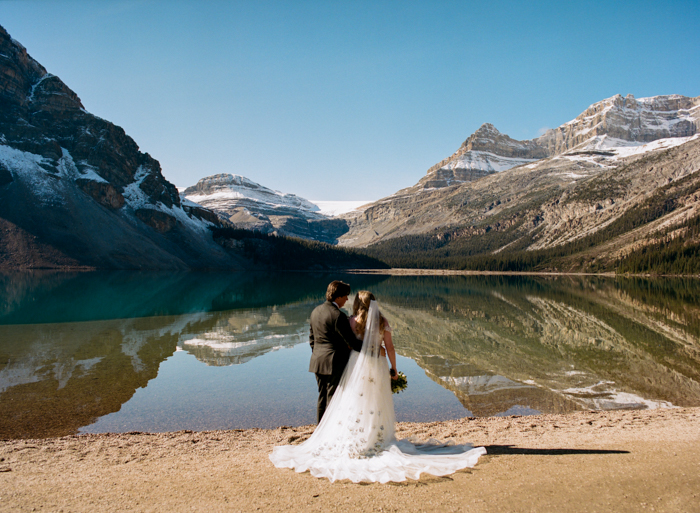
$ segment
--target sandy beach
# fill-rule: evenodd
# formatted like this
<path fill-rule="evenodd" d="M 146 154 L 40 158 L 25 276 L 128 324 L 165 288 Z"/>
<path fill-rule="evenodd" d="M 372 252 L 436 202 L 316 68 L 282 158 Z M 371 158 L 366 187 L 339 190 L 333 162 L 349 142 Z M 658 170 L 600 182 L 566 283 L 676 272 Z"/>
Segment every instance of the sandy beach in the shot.
<path fill-rule="evenodd" d="M 313 426 L 227 431 L 85 435 L 35 440 L 7 440 L 0 442 L 0 511 L 386 511 L 700 511 L 700 407 L 641 411 L 581 412 L 572 414 L 493 418 L 473 418 L 431 423 L 402 423 L 397 426 L 397 437 L 450 439 L 488 449 L 475 468 L 441 478 L 425 475 L 418 481 L 380 485 L 330 481 L 273 467 L 267 456 L 274 445 L 303 442 L 313 430 Z"/>

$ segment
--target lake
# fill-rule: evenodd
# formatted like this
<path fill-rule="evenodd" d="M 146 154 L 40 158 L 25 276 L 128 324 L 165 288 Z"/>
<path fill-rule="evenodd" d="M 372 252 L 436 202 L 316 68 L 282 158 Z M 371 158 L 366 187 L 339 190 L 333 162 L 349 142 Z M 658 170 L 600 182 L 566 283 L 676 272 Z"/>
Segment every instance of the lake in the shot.
<path fill-rule="evenodd" d="M 309 373 L 308 316 L 323 299 L 327 283 L 341 278 L 357 289 L 372 289 L 392 326 L 400 370 L 408 376 L 408 390 L 394 396 L 398 421 L 431 421 L 474 416 L 521 415 L 591 410 L 700 406 L 700 280 L 546 276 L 404 276 L 283 273 L 26 272 L 0 274 L 0 438 L 60 436 L 75 433 L 230 429 L 312 424 L 315 419 L 316 386 L 314 374 Z"/>

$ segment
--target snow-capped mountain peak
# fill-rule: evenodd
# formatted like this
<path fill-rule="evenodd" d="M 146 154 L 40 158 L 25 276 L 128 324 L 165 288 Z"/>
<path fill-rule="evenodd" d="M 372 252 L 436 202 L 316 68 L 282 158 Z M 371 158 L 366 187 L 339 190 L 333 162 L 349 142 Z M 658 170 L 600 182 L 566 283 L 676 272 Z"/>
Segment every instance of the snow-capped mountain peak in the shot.
<path fill-rule="evenodd" d="M 484 176 L 534 162 L 545 158 L 572 152 L 607 151 L 610 157 L 621 157 L 674 146 L 681 140 L 685 141 L 697 134 L 700 123 L 700 97 L 691 98 L 679 95 L 656 96 L 636 99 L 631 93 L 624 97 L 619 94 L 591 105 L 576 118 L 563 124 L 557 128 L 548 130 L 541 136 L 533 140 L 517 141 L 502 133 L 489 123 L 484 124 L 466 140 L 455 153 L 429 169 L 426 175 L 417 186 L 422 189 L 440 188 L 476 180 Z M 649 143 L 670 139 L 657 144 Z"/>
<path fill-rule="evenodd" d="M 336 202 L 319 202 L 322 206 L 294 194 L 287 194 L 267 188 L 243 176 L 230 174 L 217 174 L 199 180 L 197 184 L 181 191 L 181 196 L 187 200 L 198 204 L 214 211 L 222 218 L 239 228 L 258 230 L 264 232 L 320 240 L 326 242 L 335 242 L 339 236 L 347 231 L 347 224 L 344 220 L 328 218 L 342 210 Z"/>
<path fill-rule="evenodd" d="M 276 210 L 289 208 L 306 212 L 310 214 L 319 212 L 320 208 L 313 203 L 296 195 L 272 190 L 257 183 L 243 176 L 230 174 L 218 174 L 200 179 L 196 185 L 186 188 L 182 194 L 190 200 L 210 208 L 217 208 L 216 204 L 223 204 L 245 200 L 258 203 L 264 208 Z"/>

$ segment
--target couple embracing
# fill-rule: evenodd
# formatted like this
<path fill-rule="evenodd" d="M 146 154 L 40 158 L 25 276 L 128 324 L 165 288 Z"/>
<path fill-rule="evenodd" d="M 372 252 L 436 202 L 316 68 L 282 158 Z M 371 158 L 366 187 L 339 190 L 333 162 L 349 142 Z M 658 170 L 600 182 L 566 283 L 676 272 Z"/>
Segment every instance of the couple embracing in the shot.
<path fill-rule="evenodd" d="M 408 478 L 418 479 L 423 472 L 438 476 L 450 474 L 460 469 L 474 466 L 486 449 L 463 445 L 440 444 L 431 439 L 427 444 L 395 439 L 395 415 L 390 381 L 396 377 L 396 362 L 389 324 L 380 312 L 374 296 L 369 291 L 361 291 L 356 295 L 353 306 L 353 315 L 350 319 L 341 311 L 351 291 L 349 284 L 334 280 L 328 287 L 326 301 L 312 312 L 310 339 L 312 354 L 309 370 L 316 374 L 319 391 L 317 414 L 318 425 L 311 436 L 302 444 L 275 447 L 269 458 L 276 467 L 294 468 L 298 472 L 310 471 L 314 477 L 325 477 L 331 480 L 348 479 L 354 482 L 375 482 L 404 481 Z M 385 355 L 389 357 L 392 366 L 389 370 Z"/>
<path fill-rule="evenodd" d="M 309 339 L 312 350 L 309 371 L 315 373 L 319 391 L 317 411 L 317 422 L 319 423 L 338 386 L 341 378 L 353 355 L 352 364 L 356 364 L 357 356 L 352 352 L 361 353 L 371 301 L 375 299 L 370 291 L 361 291 L 356 295 L 353 306 L 353 315 L 349 320 L 342 310 L 351 291 L 351 286 L 341 281 L 334 281 L 329 284 L 326 294 L 326 301 L 312 312 L 310 320 L 310 335 Z M 381 340 L 386 348 L 386 352 L 391 362 L 391 378 L 396 379 L 396 362 L 395 353 L 391 338 L 391 330 L 384 318 L 379 316 Z"/>

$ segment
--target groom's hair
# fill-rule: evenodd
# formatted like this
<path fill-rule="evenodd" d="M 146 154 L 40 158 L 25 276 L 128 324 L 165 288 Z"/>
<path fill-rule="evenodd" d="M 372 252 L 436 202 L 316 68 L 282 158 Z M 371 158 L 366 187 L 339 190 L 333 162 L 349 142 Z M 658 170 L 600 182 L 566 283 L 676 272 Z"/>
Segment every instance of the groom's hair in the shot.
<path fill-rule="evenodd" d="M 326 293 L 326 300 L 333 301 L 337 298 L 342 297 L 348 295 L 351 291 L 350 285 L 341 281 L 335 280 L 329 284 Z"/>

